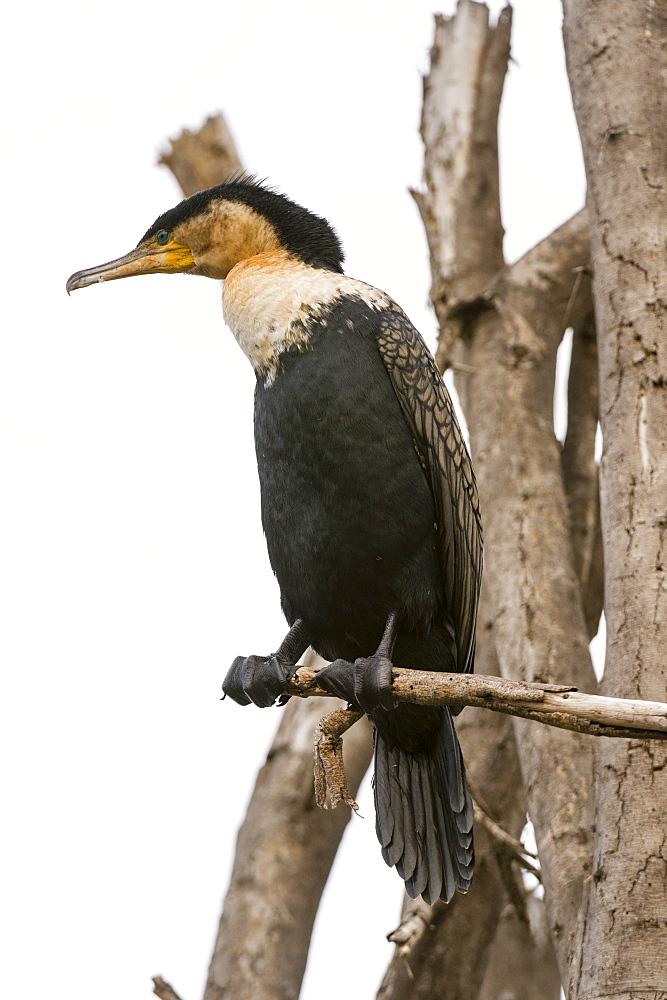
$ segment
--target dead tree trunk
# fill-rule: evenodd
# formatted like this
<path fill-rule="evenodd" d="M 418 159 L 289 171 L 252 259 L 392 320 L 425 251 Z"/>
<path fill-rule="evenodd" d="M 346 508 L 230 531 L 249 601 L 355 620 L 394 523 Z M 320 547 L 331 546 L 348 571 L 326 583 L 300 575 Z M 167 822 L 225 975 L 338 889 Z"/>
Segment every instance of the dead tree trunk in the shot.
<path fill-rule="evenodd" d="M 603 685 L 605 693 L 633 697 L 664 696 L 666 681 L 667 584 L 665 554 L 667 543 L 667 286 L 665 248 L 667 237 L 667 8 L 663 2 L 617 4 L 608 0 L 590 3 L 564 2 L 567 63 L 586 166 L 600 362 L 600 417 L 604 439 L 600 478 L 605 570 L 605 609 L 607 621 L 607 655 Z M 667 760 L 664 747 L 648 740 L 600 746 L 594 867 L 582 917 L 579 960 L 570 988 L 571 997 L 650 998 L 667 996 Z"/>

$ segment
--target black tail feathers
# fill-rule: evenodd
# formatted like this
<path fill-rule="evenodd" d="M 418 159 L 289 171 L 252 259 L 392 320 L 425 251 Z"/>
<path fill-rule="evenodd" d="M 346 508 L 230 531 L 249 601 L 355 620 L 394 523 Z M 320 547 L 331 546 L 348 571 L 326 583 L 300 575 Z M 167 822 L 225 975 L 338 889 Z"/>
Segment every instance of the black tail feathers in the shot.
<path fill-rule="evenodd" d="M 436 746 L 428 753 L 410 753 L 399 747 L 384 733 L 375 730 L 375 770 L 374 795 L 376 814 L 376 830 L 385 862 L 396 869 L 405 882 L 407 894 L 413 898 L 421 895 L 429 905 L 439 898 L 449 902 L 456 890 L 466 892 L 471 883 L 474 864 L 473 839 L 473 807 L 466 785 L 463 759 L 449 710 L 444 709 L 442 726 Z"/>

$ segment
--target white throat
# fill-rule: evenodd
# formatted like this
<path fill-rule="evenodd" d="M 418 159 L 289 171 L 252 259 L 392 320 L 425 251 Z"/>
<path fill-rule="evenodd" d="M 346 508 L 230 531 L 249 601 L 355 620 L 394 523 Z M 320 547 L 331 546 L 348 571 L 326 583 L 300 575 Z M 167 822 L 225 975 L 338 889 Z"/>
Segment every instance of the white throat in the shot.
<path fill-rule="evenodd" d="M 281 253 L 259 255 L 241 262 L 230 271 L 224 284 L 222 296 L 223 318 L 259 376 L 264 376 L 266 384 L 272 384 L 278 368 L 280 355 L 291 346 L 307 345 L 315 321 L 327 310 L 346 297 L 361 301 L 375 309 L 384 309 L 392 302 L 386 294 L 360 281 L 335 272 L 313 268 Z"/>

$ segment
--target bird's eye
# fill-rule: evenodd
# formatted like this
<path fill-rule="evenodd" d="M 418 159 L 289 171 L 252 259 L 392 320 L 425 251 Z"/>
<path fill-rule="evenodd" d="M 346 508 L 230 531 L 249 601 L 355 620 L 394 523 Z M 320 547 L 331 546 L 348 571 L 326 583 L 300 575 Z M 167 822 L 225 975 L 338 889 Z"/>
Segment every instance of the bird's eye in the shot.
<path fill-rule="evenodd" d="M 157 242 L 161 245 L 165 245 L 169 240 L 169 233 L 165 230 L 161 230 L 157 232 L 156 237 Z"/>

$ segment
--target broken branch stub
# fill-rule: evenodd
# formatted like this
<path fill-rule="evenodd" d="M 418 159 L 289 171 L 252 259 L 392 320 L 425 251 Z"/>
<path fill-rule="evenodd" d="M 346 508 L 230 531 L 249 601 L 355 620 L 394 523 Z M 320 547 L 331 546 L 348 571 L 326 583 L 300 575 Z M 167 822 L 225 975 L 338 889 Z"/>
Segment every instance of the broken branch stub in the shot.
<path fill-rule="evenodd" d="M 349 708 L 336 710 L 321 719 L 316 730 L 314 779 L 316 804 L 323 809 L 334 809 L 341 801 L 345 801 L 356 814 L 360 808 L 347 788 L 343 757 L 343 745 L 342 736 L 348 729 L 363 717 L 363 713 Z"/>

